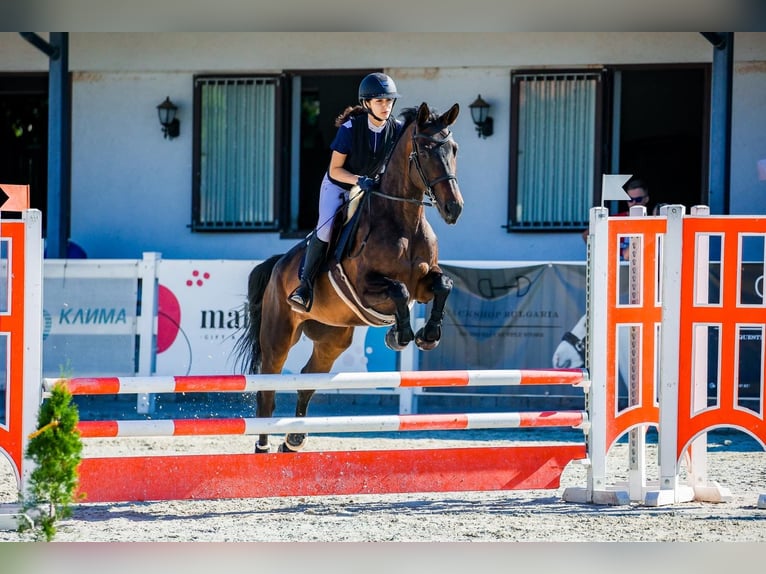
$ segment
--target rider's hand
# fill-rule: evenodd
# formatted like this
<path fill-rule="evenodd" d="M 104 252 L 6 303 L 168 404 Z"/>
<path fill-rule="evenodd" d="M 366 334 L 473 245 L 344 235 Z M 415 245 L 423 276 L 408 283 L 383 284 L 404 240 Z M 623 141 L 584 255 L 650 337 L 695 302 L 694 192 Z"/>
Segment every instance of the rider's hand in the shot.
<path fill-rule="evenodd" d="M 375 179 L 368 177 L 364 176 L 360 176 L 357 181 L 357 185 L 359 186 L 361 190 L 367 192 L 371 191 L 377 187 L 377 183 Z"/>

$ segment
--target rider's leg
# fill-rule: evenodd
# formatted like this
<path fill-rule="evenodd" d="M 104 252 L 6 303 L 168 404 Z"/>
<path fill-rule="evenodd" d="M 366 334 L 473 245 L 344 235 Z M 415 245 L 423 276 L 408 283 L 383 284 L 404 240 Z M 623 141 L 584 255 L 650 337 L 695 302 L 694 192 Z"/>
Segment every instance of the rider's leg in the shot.
<path fill-rule="evenodd" d="M 320 267 L 324 260 L 327 249 L 328 243 L 318 238 L 316 233 L 312 233 L 307 245 L 305 260 L 298 287 L 289 295 L 288 300 L 291 305 L 298 310 L 307 312 L 310 311 L 313 303 L 313 287 L 314 281 Z"/>
<path fill-rule="evenodd" d="M 295 310 L 309 312 L 313 302 L 313 284 L 317 273 L 325 257 L 330 239 L 335 215 L 343 203 L 345 191 L 331 182 L 325 174 L 320 188 L 319 211 L 319 222 L 309 240 L 300 284 L 288 297 L 288 301 Z"/>

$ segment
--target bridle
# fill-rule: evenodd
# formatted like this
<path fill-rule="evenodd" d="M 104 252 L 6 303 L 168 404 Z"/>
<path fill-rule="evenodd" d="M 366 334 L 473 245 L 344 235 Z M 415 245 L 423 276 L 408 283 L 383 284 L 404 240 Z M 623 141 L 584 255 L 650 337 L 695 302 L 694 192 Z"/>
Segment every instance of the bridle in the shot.
<path fill-rule="evenodd" d="M 444 137 L 440 137 L 423 134 L 413 130 L 412 139 L 412 149 L 408 159 L 408 174 L 412 182 L 411 171 L 414 164 L 423 186 L 424 184 L 423 194 L 426 199 L 422 200 L 410 198 L 403 198 L 389 195 L 377 190 L 371 192 L 372 194 L 389 199 L 408 202 L 426 206 L 433 206 L 435 201 L 432 189 L 437 184 L 443 181 L 457 180 L 456 174 L 452 173 L 447 173 L 434 179 L 429 181 L 421 164 L 419 156 L 419 152 L 424 150 L 418 147 L 417 140 L 423 140 L 435 144 L 423 153 L 430 153 L 452 140 L 452 132 L 448 130 Z"/>

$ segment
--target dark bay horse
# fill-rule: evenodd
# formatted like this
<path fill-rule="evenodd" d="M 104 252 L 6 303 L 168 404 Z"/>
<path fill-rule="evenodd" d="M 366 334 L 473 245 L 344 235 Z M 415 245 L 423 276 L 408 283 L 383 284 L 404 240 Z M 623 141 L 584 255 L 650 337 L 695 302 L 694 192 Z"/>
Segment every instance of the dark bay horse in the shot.
<path fill-rule="evenodd" d="M 453 282 L 443 274 L 438 264 L 437 238 L 425 216 L 425 208 L 434 204 L 445 223 L 454 224 L 462 212 L 463 201 L 456 179 L 457 147 L 449 128 L 457 119 L 459 108 L 457 103 L 440 116 L 425 104 L 404 111 L 405 125 L 380 180 L 380 189 L 364 194 L 356 208 L 358 217 L 344 258 L 331 254 L 315 280 L 313 305 L 309 313 L 296 312 L 288 303 L 287 297 L 299 282 L 299 268 L 305 249 L 305 240 L 284 254 L 273 256 L 251 270 L 248 283 L 248 325 L 235 345 L 235 352 L 251 374 L 276 374 L 281 372 L 289 351 L 304 333 L 313 343 L 313 350 L 301 373 L 330 372 L 335 360 L 351 345 L 354 328 L 363 325 L 390 326 L 385 343 L 394 350 L 401 350 L 414 340 L 419 349 L 434 349 L 440 341 L 444 306 Z M 432 302 L 431 312 L 423 328 L 414 334 L 411 324 L 410 307 L 415 303 Z M 257 392 L 256 417 L 272 417 L 275 406 L 275 391 Z M 278 450 L 282 452 L 301 450 L 306 434 L 289 433 Z M 298 395 L 295 417 L 305 416 L 314 390 L 301 390 Z M 260 435 L 255 452 L 269 452 L 268 435 Z"/>

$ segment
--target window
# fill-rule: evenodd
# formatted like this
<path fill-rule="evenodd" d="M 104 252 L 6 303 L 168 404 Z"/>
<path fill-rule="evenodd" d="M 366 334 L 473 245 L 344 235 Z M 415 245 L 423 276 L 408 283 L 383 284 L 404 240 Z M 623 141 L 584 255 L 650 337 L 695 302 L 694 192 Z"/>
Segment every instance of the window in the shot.
<path fill-rule="evenodd" d="M 319 188 L 330 158 L 330 145 L 337 131 L 335 120 L 347 106 L 356 104 L 359 83 L 371 70 L 339 70 L 283 71 L 277 74 L 223 75 L 199 75 L 194 78 L 193 186 L 191 227 L 193 231 L 253 231 L 278 232 L 281 238 L 303 238 L 317 224 Z"/>
<path fill-rule="evenodd" d="M 602 71 L 556 72 L 518 72 L 512 75 L 512 128 L 508 230 L 549 230 L 587 227 L 589 208 L 597 202 L 596 194 L 600 192 L 601 158 Z"/>
<path fill-rule="evenodd" d="M 192 213 L 192 229 L 197 231 L 252 230 L 274 231 L 278 225 L 278 199 L 279 161 L 278 96 L 280 85 L 278 77 L 216 77 L 195 77 L 194 185 Z"/>

